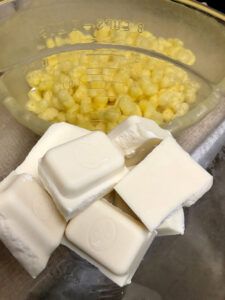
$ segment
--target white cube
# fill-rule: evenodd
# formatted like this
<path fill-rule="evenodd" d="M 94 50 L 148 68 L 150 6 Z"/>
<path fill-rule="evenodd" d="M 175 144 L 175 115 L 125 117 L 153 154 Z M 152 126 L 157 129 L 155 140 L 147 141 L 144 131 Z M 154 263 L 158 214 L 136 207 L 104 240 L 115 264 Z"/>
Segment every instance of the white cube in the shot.
<path fill-rule="evenodd" d="M 111 191 L 116 183 L 122 178 L 127 171 L 125 167 L 123 155 L 120 152 L 111 142 L 107 135 L 101 132 L 94 132 L 54 148 L 47 152 L 40 162 L 39 167 L 39 174 L 44 185 L 53 198 L 57 206 L 67 220 L 74 216 L 74 215 L 92 202 L 105 195 Z"/>
<path fill-rule="evenodd" d="M 130 283 L 132 277 L 139 265 L 143 257 L 155 236 L 155 233 L 151 233 L 139 222 L 124 213 L 109 203 L 105 200 L 98 200 L 91 205 L 71 220 L 66 229 L 66 236 L 67 240 L 66 245 L 100 269 L 108 277 L 121 286 Z"/>
<path fill-rule="evenodd" d="M 185 204 L 186 201 L 196 201 L 200 198 L 211 188 L 213 181 L 212 176 L 193 160 L 188 153 L 183 150 L 171 136 L 162 141 L 160 145 L 155 148 L 142 162 L 131 170 L 128 175 L 124 178 L 116 185 L 115 190 L 142 221 L 150 231 L 154 230 L 175 210 Z"/>
<path fill-rule="evenodd" d="M 5 245 L 31 276 L 35 278 L 46 266 L 51 254 L 57 247 L 60 243 L 63 236 L 66 225 L 66 223 L 58 212 L 54 204 L 45 190 L 28 174 L 23 174 L 21 175 L 11 176 L 4 188 L 0 194 L 0 238 Z"/>

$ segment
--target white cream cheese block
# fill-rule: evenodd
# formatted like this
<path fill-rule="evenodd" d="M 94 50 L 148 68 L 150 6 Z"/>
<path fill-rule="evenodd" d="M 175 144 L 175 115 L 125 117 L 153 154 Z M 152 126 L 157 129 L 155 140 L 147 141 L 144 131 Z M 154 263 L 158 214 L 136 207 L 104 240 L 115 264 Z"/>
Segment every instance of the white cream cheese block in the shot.
<path fill-rule="evenodd" d="M 157 229 L 158 236 L 177 235 L 182 235 L 184 234 L 185 224 L 183 208 L 179 208 L 165 219 L 159 226 Z M 113 204 L 127 214 L 137 219 L 139 219 L 138 218 L 126 203 L 115 191 L 114 197 L 114 201 L 112 201 Z M 107 201 L 109 201 L 108 198 Z"/>
<path fill-rule="evenodd" d="M 132 169 L 115 187 L 116 191 L 146 226 L 151 231 L 155 230 L 170 214 L 190 200 L 196 201 L 200 198 L 211 188 L 213 181 L 212 176 L 207 172 L 191 158 L 189 154 L 184 151 L 172 137 L 169 137 L 164 140 L 139 164 Z"/>
<path fill-rule="evenodd" d="M 64 244 L 85 259 L 94 265 L 99 268 L 99 270 L 116 283 L 121 286 L 130 283 L 132 277 L 138 267 L 146 252 L 155 237 L 155 233 L 151 233 L 139 222 L 126 214 L 103 199 L 96 201 L 70 221 L 66 229 Z"/>
<path fill-rule="evenodd" d="M 51 125 L 49 128 L 39 140 L 29 153 L 23 163 L 18 166 L 15 171 L 19 174 L 23 173 L 27 173 L 32 175 L 33 177 L 38 178 L 38 162 L 41 157 L 50 149 L 57 146 L 90 133 L 88 130 L 81 128 L 77 126 L 62 122 Z"/>
<path fill-rule="evenodd" d="M 120 148 L 126 159 L 131 161 L 128 165 L 135 165 L 145 157 L 155 146 L 159 144 L 161 140 L 171 136 L 170 132 L 159 127 L 154 121 L 144 118 L 136 116 L 131 116 L 126 120 L 113 129 L 108 135 L 113 142 Z"/>
<path fill-rule="evenodd" d="M 1 191 L 0 194 L 0 239 L 14 256 L 34 279 L 46 266 L 52 252 L 57 248 L 61 241 L 66 225 L 66 223 L 58 212 L 54 204 L 48 194 L 43 189 L 36 180 L 27 174 L 22 174 L 20 175 L 10 176 L 7 183 Z"/>
<path fill-rule="evenodd" d="M 185 221 L 183 208 L 179 208 L 176 210 L 167 217 L 160 225 L 157 229 L 158 236 L 180 235 L 182 235 L 184 234 L 185 226 Z"/>
<path fill-rule="evenodd" d="M 125 166 L 124 157 L 117 148 L 103 132 L 96 131 L 74 140 L 49 150 L 40 161 L 39 166 L 39 175 L 44 185 L 52 197 L 58 208 L 67 220 L 73 217 L 74 215 L 94 201 L 109 193 L 122 177 L 126 174 L 127 170 Z"/>

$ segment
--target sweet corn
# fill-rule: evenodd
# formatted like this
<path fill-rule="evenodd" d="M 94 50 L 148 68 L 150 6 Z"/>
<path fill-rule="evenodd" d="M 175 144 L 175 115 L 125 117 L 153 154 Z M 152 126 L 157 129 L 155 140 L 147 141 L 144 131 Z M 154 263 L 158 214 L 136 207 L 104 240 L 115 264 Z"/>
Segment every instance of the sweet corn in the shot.
<path fill-rule="evenodd" d="M 47 121 L 52 121 L 56 118 L 58 114 L 58 110 L 52 107 L 51 108 L 47 108 L 45 111 L 40 114 L 39 115 L 40 118 Z"/>
<path fill-rule="evenodd" d="M 133 99 L 128 96 L 122 96 L 120 97 L 119 98 L 119 107 L 122 113 L 127 116 L 136 115 L 137 115 L 141 116 L 142 114 L 139 106 L 131 100 Z"/>
<path fill-rule="evenodd" d="M 138 115 L 155 120 L 159 124 L 164 124 L 170 122 L 176 117 L 182 116 L 190 109 L 190 105 L 196 101 L 199 85 L 190 79 L 188 73 L 170 63 L 151 57 L 128 51 L 106 50 L 96 50 L 76 51 L 52 55 L 44 59 L 43 68 L 28 73 L 26 79 L 29 86 L 27 109 L 47 121 L 55 122 L 65 121 L 93 130 L 102 130 L 107 132 L 131 115 Z M 182 41 L 178 39 L 167 39 L 154 36 L 151 32 L 146 31 L 138 24 L 129 24 L 129 30 L 122 30 L 127 27 L 129 23 L 121 21 L 110 25 L 98 23 L 93 35 L 74 30 L 66 36 L 57 36 L 46 39 L 46 48 L 53 48 L 68 44 L 91 42 L 95 40 L 99 42 L 113 42 L 142 47 L 157 51 L 191 66 L 195 61 L 195 56 L 189 49 L 185 49 Z"/>

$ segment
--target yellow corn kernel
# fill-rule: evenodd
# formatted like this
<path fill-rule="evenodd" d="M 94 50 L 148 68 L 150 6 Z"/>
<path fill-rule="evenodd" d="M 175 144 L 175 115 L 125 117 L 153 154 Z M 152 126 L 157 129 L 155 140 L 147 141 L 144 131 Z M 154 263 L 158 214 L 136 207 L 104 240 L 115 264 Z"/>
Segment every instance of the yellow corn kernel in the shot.
<path fill-rule="evenodd" d="M 104 89 L 106 85 L 106 82 L 104 81 L 96 81 L 98 80 L 90 82 L 90 89 Z"/>
<path fill-rule="evenodd" d="M 73 96 L 75 100 L 75 101 L 79 102 L 84 98 L 88 97 L 88 91 L 86 87 L 87 86 L 81 85 L 77 88 L 77 89 Z"/>
<path fill-rule="evenodd" d="M 77 125 L 81 127 L 85 128 L 89 130 L 94 130 L 94 126 L 89 119 L 85 116 L 78 114 L 77 117 Z"/>
<path fill-rule="evenodd" d="M 107 105 L 108 101 L 108 97 L 106 96 L 102 96 L 98 95 L 100 96 L 96 96 L 93 100 L 94 107 L 98 109 L 101 108 L 103 108 Z"/>
<path fill-rule="evenodd" d="M 142 114 L 140 109 L 138 105 L 132 101 L 130 97 L 126 96 L 122 96 L 118 98 L 119 106 L 119 107 L 122 113 L 127 116 L 136 115 L 137 115 L 141 116 Z"/>
<path fill-rule="evenodd" d="M 66 119 L 69 123 L 76 124 L 77 120 L 77 117 L 80 106 L 79 105 L 75 103 L 74 106 L 69 109 L 66 113 Z"/>
<path fill-rule="evenodd" d="M 142 89 L 143 89 L 143 93 L 147 96 L 151 96 L 155 95 L 158 91 L 158 85 L 152 82 L 150 81 L 152 80 L 145 80 L 147 79 L 143 80 L 144 79 L 140 80 L 140 84 Z"/>
<path fill-rule="evenodd" d="M 39 114 L 39 117 L 44 120 L 48 121 L 52 121 L 56 118 L 58 114 L 58 110 L 54 108 L 47 108 L 45 111 Z"/>
<path fill-rule="evenodd" d="M 143 96 L 143 92 L 139 85 L 137 84 L 133 84 L 130 88 L 129 93 L 131 97 L 135 100 L 140 97 Z"/>
<path fill-rule="evenodd" d="M 176 53 L 175 57 L 176 59 L 188 65 L 191 65 L 195 63 L 195 57 L 194 55 L 190 50 L 186 49 L 181 49 Z"/>
<path fill-rule="evenodd" d="M 51 103 L 52 107 L 53 107 L 59 110 L 64 110 L 65 108 L 61 101 L 55 96 L 53 96 L 51 100 Z"/>
<path fill-rule="evenodd" d="M 153 83 L 159 83 L 161 82 L 164 75 L 164 74 L 163 70 L 158 69 L 154 69 L 152 72 L 152 76 L 151 78 Z"/>
<path fill-rule="evenodd" d="M 169 90 L 164 90 L 166 91 L 161 92 L 159 96 L 159 105 L 165 107 L 171 105 L 169 104 L 175 101 L 181 103 L 184 99 L 184 95 L 182 93 Z"/>
<path fill-rule="evenodd" d="M 47 48 L 54 48 L 56 45 L 53 38 L 49 38 L 46 40 L 46 44 Z"/>
<path fill-rule="evenodd" d="M 142 115 L 144 113 L 147 108 L 149 103 L 151 102 L 147 100 L 142 100 L 139 102 L 139 106 L 142 112 Z"/>
<path fill-rule="evenodd" d="M 57 121 L 61 122 L 65 122 L 66 121 L 66 117 L 65 113 L 61 112 L 59 112 L 56 118 L 57 118 Z"/>
<path fill-rule="evenodd" d="M 26 79 L 28 83 L 30 86 L 31 87 L 36 87 L 40 84 L 43 73 L 41 70 L 35 70 L 37 71 L 32 71 L 27 74 Z"/>
<path fill-rule="evenodd" d="M 49 102 L 43 99 L 42 101 L 36 102 L 32 101 L 28 101 L 26 106 L 28 110 L 33 112 L 37 114 L 38 114 L 46 110 L 49 106 Z"/>
<path fill-rule="evenodd" d="M 46 60 L 46 65 L 51 67 L 55 67 L 58 63 L 58 56 L 56 55 L 53 55 L 46 57 L 45 62 Z"/>
<path fill-rule="evenodd" d="M 131 67 L 131 77 L 136 80 L 137 79 L 142 75 L 142 73 L 143 67 L 141 63 L 134 63 Z"/>
<path fill-rule="evenodd" d="M 88 113 L 92 111 L 93 110 L 91 98 L 87 97 L 85 98 L 83 98 L 80 102 L 80 109 L 81 113 L 87 114 Z"/>
<path fill-rule="evenodd" d="M 59 92 L 65 88 L 63 87 L 62 83 L 58 83 L 58 82 L 54 84 L 52 89 L 54 94 L 57 95 L 58 95 Z"/>
<path fill-rule="evenodd" d="M 116 123 L 119 119 L 121 115 L 121 114 L 118 108 L 114 107 L 107 109 L 104 113 L 104 119 L 110 122 Z"/>
<path fill-rule="evenodd" d="M 73 66 L 72 62 L 68 61 L 64 61 L 60 63 L 59 66 L 59 70 L 62 72 L 66 73 L 70 72 L 70 71 L 73 67 Z"/>
<path fill-rule="evenodd" d="M 74 30 L 75 31 L 71 31 L 68 36 L 69 38 L 70 43 L 73 44 L 80 43 L 82 38 L 82 33 L 80 31 Z"/>
<path fill-rule="evenodd" d="M 95 31 L 94 35 L 97 41 L 105 41 L 109 40 L 111 35 L 111 31 L 110 26 L 105 26 L 100 29 Z"/>
<path fill-rule="evenodd" d="M 44 81 L 40 83 L 38 87 L 39 90 L 43 92 L 51 89 L 53 85 L 53 82 L 51 81 Z"/>
<path fill-rule="evenodd" d="M 32 89 L 28 92 L 28 96 L 30 100 L 36 101 L 38 102 L 42 100 L 42 98 L 40 94 L 37 90 L 32 90 Z"/>
<path fill-rule="evenodd" d="M 102 122 L 96 122 L 98 123 L 94 125 L 94 129 L 97 130 L 101 131 L 106 132 L 106 124 Z"/>
<path fill-rule="evenodd" d="M 48 100 L 46 101 L 50 102 L 53 96 L 53 95 L 52 91 L 48 90 L 49 91 L 44 92 L 43 97 L 43 99 Z"/>
<path fill-rule="evenodd" d="M 74 101 L 72 96 L 71 96 L 67 90 L 63 89 L 64 90 L 60 90 L 57 95 L 60 102 L 61 103 L 62 103 L 65 108 L 70 108 L 74 105 Z"/>
<path fill-rule="evenodd" d="M 119 83 L 115 83 L 114 82 L 113 87 L 115 91 L 118 95 L 122 94 L 126 94 L 128 91 L 128 86 L 122 83 L 118 82 Z"/>
<path fill-rule="evenodd" d="M 189 105 L 186 103 L 181 103 L 179 109 L 176 113 L 176 116 L 182 116 L 187 113 L 187 112 L 189 109 Z"/>
<path fill-rule="evenodd" d="M 174 119 L 175 116 L 173 112 L 170 108 L 168 108 L 164 110 L 162 114 L 163 119 L 165 122 L 169 122 Z"/>
<path fill-rule="evenodd" d="M 111 101 L 111 103 L 116 101 L 116 96 L 117 98 L 115 91 L 114 92 L 113 88 L 108 88 L 107 90 L 107 94 L 109 101 L 110 103 Z"/>
<path fill-rule="evenodd" d="M 65 45 L 67 42 L 67 40 L 61 37 L 57 36 L 55 38 L 55 45 L 58 47 Z"/>

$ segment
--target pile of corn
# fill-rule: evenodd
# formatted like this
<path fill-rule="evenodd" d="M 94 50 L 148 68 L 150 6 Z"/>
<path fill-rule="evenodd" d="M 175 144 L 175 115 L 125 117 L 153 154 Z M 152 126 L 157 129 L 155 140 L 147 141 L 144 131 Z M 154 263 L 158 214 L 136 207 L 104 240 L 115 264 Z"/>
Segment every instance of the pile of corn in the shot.
<path fill-rule="evenodd" d="M 192 81 L 185 71 L 167 62 L 130 51 L 108 50 L 89 50 L 63 53 L 45 58 L 43 68 L 29 72 L 26 79 L 31 89 L 28 95 L 27 109 L 37 115 L 41 119 L 52 122 L 65 121 L 92 130 L 101 130 L 108 132 L 118 124 L 131 115 L 137 115 L 152 119 L 161 125 L 169 122 L 178 116 L 182 116 L 189 110 L 190 104 L 196 101 L 196 95 L 199 88 L 198 84 Z M 79 31 L 73 31 L 65 38 L 57 37 L 46 41 L 47 47 L 51 48 L 65 44 L 72 44 L 93 41 L 93 38 L 99 42 L 111 42 L 127 44 L 157 51 L 189 65 L 193 64 L 195 60 L 193 53 L 183 47 L 183 43 L 177 39 L 169 39 L 157 38 L 147 31 L 140 33 L 134 30 L 129 31 L 113 30 L 105 26 L 101 29 L 95 31 L 93 36 L 85 34 Z"/>

